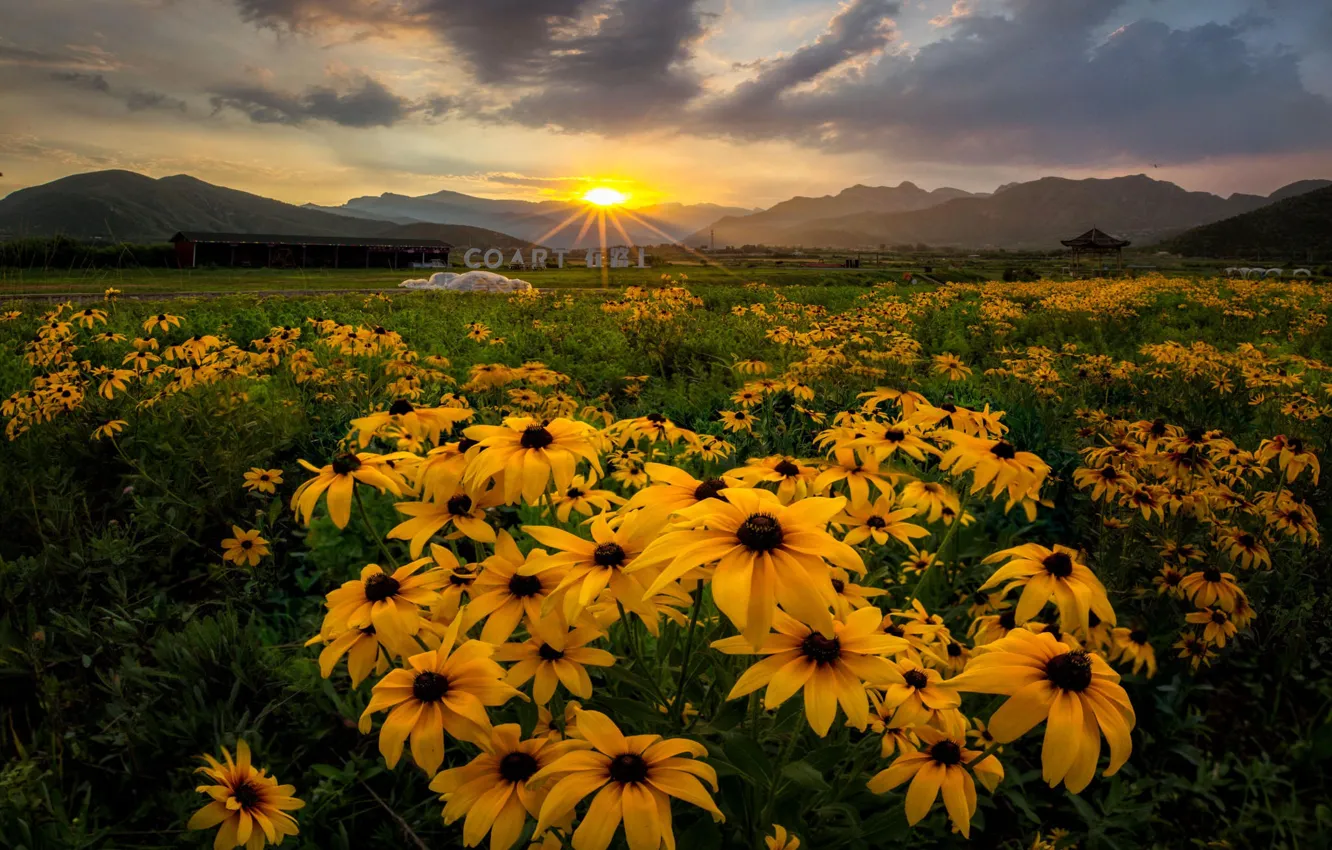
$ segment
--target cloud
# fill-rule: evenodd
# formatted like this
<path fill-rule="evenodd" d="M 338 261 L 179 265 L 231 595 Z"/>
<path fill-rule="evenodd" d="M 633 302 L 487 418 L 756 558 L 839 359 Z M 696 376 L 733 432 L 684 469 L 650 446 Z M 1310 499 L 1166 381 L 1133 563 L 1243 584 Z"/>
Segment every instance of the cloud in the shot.
<path fill-rule="evenodd" d="M 134 89 L 126 95 L 125 102 L 128 109 L 133 112 L 148 110 L 162 110 L 186 112 L 188 108 L 185 101 L 169 96 L 164 93 L 150 90 Z"/>
<path fill-rule="evenodd" d="M 394 125 L 422 108 L 405 98 L 395 94 L 378 81 L 368 76 L 361 79 L 358 86 L 342 93 L 329 86 L 313 86 L 298 94 L 289 93 L 263 86 L 249 85 L 218 88 L 211 93 L 210 101 L 215 113 L 229 109 L 244 112 L 254 123 L 299 126 L 311 121 L 328 121 L 345 127 L 362 128 Z M 444 102 L 442 98 L 432 98 L 424 109 L 437 112 Z"/>
<path fill-rule="evenodd" d="M 114 70 L 119 64 L 113 56 L 94 46 L 69 45 L 69 52 L 56 52 L 11 46 L 0 44 L 0 65 L 40 68 L 45 67 L 70 68 L 92 70 Z"/>
<path fill-rule="evenodd" d="M 1124 0 L 1008 0 L 1003 15 L 975 13 L 953 20 L 941 38 L 913 53 L 885 51 L 858 75 L 777 98 L 747 97 L 747 90 L 764 90 L 763 76 L 742 86 L 709 115 L 715 133 L 738 138 L 786 137 L 808 145 L 837 150 L 878 150 L 891 157 L 995 163 L 1094 164 L 1115 158 L 1172 162 L 1229 154 L 1262 154 L 1322 147 L 1332 126 L 1332 103 L 1306 90 L 1300 80 L 1297 55 L 1283 50 L 1255 51 L 1247 46 L 1243 24 L 1208 23 L 1178 30 L 1152 19 L 1138 19 L 1105 37 L 1106 22 L 1125 5 Z M 834 27 L 824 37 L 836 44 Z"/>
<path fill-rule="evenodd" d="M 50 79 L 65 83 L 76 88 L 102 93 L 109 93 L 110 85 L 102 74 L 94 74 L 83 72 L 51 72 Z"/>

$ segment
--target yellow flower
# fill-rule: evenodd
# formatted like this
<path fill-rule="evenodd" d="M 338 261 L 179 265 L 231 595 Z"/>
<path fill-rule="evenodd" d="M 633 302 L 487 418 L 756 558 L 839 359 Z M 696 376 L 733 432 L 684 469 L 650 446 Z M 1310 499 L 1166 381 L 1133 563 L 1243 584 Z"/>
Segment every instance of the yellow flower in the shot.
<path fill-rule="evenodd" d="M 446 539 L 455 539 L 462 536 L 484 543 L 493 543 L 496 539 L 496 533 L 486 520 L 486 509 L 498 505 L 503 499 L 498 487 L 487 489 L 485 481 L 466 483 L 444 501 L 419 501 L 397 502 L 394 507 L 398 512 L 411 517 L 390 530 L 387 535 L 388 539 L 409 540 L 410 557 L 417 558 L 431 537 L 450 525 L 456 530 L 446 535 Z"/>
<path fill-rule="evenodd" d="M 891 726 L 912 728 L 921 725 L 932 725 L 950 734 L 959 734 L 966 723 L 958 709 L 961 704 L 961 697 L 951 683 L 944 681 L 939 673 L 907 657 L 894 663 L 897 675 L 891 679 L 877 680 L 871 683 L 883 690 L 882 703 L 885 709 L 893 709 L 894 713 L 889 722 Z"/>
<path fill-rule="evenodd" d="M 890 767 L 878 773 L 869 781 L 868 786 L 873 793 L 882 794 L 911 780 L 906 796 L 905 807 L 908 823 L 914 825 L 926 816 L 941 792 L 949 819 L 965 838 L 969 838 L 970 821 L 976 810 L 976 795 L 974 782 L 967 768 L 971 768 L 987 789 L 992 791 L 1004 777 L 1002 766 L 993 755 L 976 762 L 981 752 L 966 749 L 962 735 L 950 736 L 929 727 L 921 727 L 916 730 L 922 744 L 920 750 L 903 752 Z"/>
<path fill-rule="evenodd" d="M 1223 608 L 1205 608 L 1199 611 L 1187 614 L 1185 620 L 1190 623 L 1204 626 L 1202 637 L 1204 641 L 1224 649 L 1228 639 L 1233 637 L 1237 632 L 1236 625 Z"/>
<path fill-rule="evenodd" d="M 248 491 L 275 494 L 277 485 L 283 484 L 283 473 L 281 469 L 265 469 L 256 467 L 243 474 L 244 482 L 243 487 Z"/>
<path fill-rule="evenodd" d="M 432 569 L 418 573 L 432 559 L 422 558 L 402 566 L 389 575 L 378 565 L 370 564 L 363 568 L 359 579 L 349 581 L 326 596 L 327 613 L 321 631 L 330 637 L 350 628 L 374 627 L 381 641 L 401 654 L 414 644 L 409 640 L 419 632 L 422 608 L 428 608 L 439 599 L 438 589 L 445 581 L 442 571 Z"/>
<path fill-rule="evenodd" d="M 308 525 L 319 497 L 326 491 L 330 518 L 338 528 L 345 528 L 349 521 L 354 484 L 358 481 L 368 484 L 382 492 L 386 490 L 401 496 L 402 488 L 383 468 L 392 460 L 411 455 L 378 455 L 366 452 L 342 454 L 330 464 L 320 468 L 302 459 L 298 461 L 307 470 L 316 473 L 315 477 L 301 484 L 292 496 L 291 507 L 297 514 L 302 523 Z"/>
<path fill-rule="evenodd" d="M 475 742 L 483 740 L 492 727 L 485 708 L 501 705 L 521 693 L 503 682 L 504 671 L 491 657 L 494 647 L 482 641 L 469 640 L 454 648 L 463 617 L 459 616 L 447 630 L 438 649 L 413 655 L 407 660 L 411 668 L 392 670 L 374 686 L 372 697 L 360 718 L 359 727 L 363 734 L 370 732 L 373 713 L 392 708 L 380 729 L 379 746 L 389 768 L 395 767 L 409 737 L 414 762 L 432 777 L 444 760 L 444 732 L 457 739 Z"/>
<path fill-rule="evenodd" d="M 322 642 L 326 643 L 318 659 L 322 678 L 329 678 L 338 662 L 345 655 L 347 659 L 347 669 L 354 689 L 373 672 L 383 675 L 388 669 L 390 655 L 396 655 L 400 649 L 383 643 L 373 625 L 365 627 L 348 629 L 330 639 L 322 632 L 305 643 L 306 647 Z"/>
<path fill-rule="evenodd" d="M 744 482 L 747 486 L 754 487 L 761 483 L 777 483 L 777 495 L 782 504 L 788 504 L 809 495 L 818 476 L 818 469 L 792 457 L 777 455 L 759 459 L 752 459 L 743 467 L 734 470 L 729 474 Z"/>
<path fill-rule="evenodd" d="M 1069 631 L 1080 628 L 1085 632 L 1089 629 L 1089 614 L 1094 613 L 1103 621 L 1113 625 L 1116 621 L 1104 587 L 1091 570 L 1076 560 L 1076 550 L 1058 545 L 1051 549 L 1035 544 L 1023 544 L 987 556 L 982 563 L 991 563 L 1011 559 L 996 571 L 978 590 L 982 591 L 1002 585 L 1005 594 L 1017 587 L 1023 588 L 1015 611 L 1016 622 L 1020 624 L 1036 616 L 1049 601 L 1053 600 L 1059 609 L 1061 629 Z"/>
<path fill-rule="evenodd" d="M 212 801 L 195 813 L 188 822 L 187 828 L 193 830 L 208 829 L 221 824 L 213 844 L 216 850 L 245 846 L 250 850 L 259 850 L 269 843 L 280 844 L 284 838 L 299 832 L 295 818 L 287 813 L 304 807 L 305 803 L 294 796 L 295 788 L 290 785 L 278 785 L 275 777 L 267 775 L 266 769 L 256 769 L 252 764 L 250 747 L 243 739 L 237 742 L 236 760 L 224 747 L 221 764 L 209 754 L 201 756 L 208 764 L 196 770 L 213 780 L 214 784 L 197 786 L 196 791 L 207 794 Z"/>
<path fill-rule="evenodd" d="M 588 424 L 561 418 L 544 422 L 524 417 L 508 417 L 501 426 L 474 425 L 464 431 L 465 437 L 477 441 L 481 450 L 470 462 L 465 476 L 471 481 L 502 478 L 505 504 L 515 504 L 521 499 L 530 504 L 538 504 L 552 480 L 557 491 L 565 489 L 572 483 L 579 459 L 587 460 L 600 474 L 598 454 L 590 439 L 593 429 Z"/>
<path fill-rule="evenodd" d="M 723 427 L 728 431 L 735 433 L 742 431 L 752 434 L 754 426 L 760 421 L 745 410 L 734 411 L 722 410 L 719 415 L 723 423 Z"/>
<path fill-rule="evenodd" d="M 579 741 L 558 742 L 539 736 L 523 741 L 519 724 L 504 724 L 496 727 L 475 742 L 483 752 L 465 766 L 441 771 L 431 780 L 430 789 L 437 792 L 446 803 L 442 815 L 446 824 L 451 824 L 466 816 L 463 828 L 463 845 L 469 847 L 478 845 L 489 832 L 491 850 L 507 850 L 513 846 L 522 832 L 528 813 L 537 818 L 548 794 L 548 788 L 528 788 L 527 779 L 568 752 L 589 746 Z"/>
<path fill-rule="evenodd" d="M 560 583 L 564 575 L 561 569 L 552 569 L 529 575 L 519 572 L 529 563 L 538 564 L 548 557 L 544 549 L 534 549 L 525 558 L 507 531 L 499 531 L 494 555 L 482 561 L 482 571 L 473 582 L 469 592 L 472 600 L 467 609 L 474 621 L 486 620 L 480 636 L 482 640 L 497 645 L 506 642 L 526 614 L 529 630 L 543 620 L 543 603 Z"/>
<path fill-rule="evenodd" d="M 656 512 L 638 511 L 625 516 L 613 530 L 604 515 L 596 516 L 591 525 L 592 540 L 586 540 L 557 528 L 542 526 L 523 526 L 523 530 L 540 543 L 556 551 L 547 558 L 527 563 L 519 572 L 522 576 L 537 576 L 553 569 L 564 576 L 542 608 L 546 610 L 561 602 L 566 620 L 571 622 L 608 587 L 616 600 L 627 609 L 637 609 L 646 594 L 639 578 L 629 574 L 635 559 L 653 539 L 666 521 L 666 516 Z"/>
<path fill-rule="evenodd" d="M 835 636 L 830 609 L 835 598 L 828 561 L 848 570 L 864 573 L 864 563 L 854 549 L 832 537 L 826 530 L 827 522 L 845 506 L 845 498 L 809 498 L 785 506 L 770 491 L 729 488 L 720 492 L 725 500 L 710 499 L 678 512 L 676 526 L 686 528 L 660 535 L 639 558 L 633 569 L 662 566 L 660 573 L 647 589 L 648 596 L 700 566 L 717 563 L 712 579 L 713 601 L 756 650 L 765 643 L 778 604 L 798 619 L 815 627 L 828 640 Z"/>
<path fill-rule="evenodd" d="M 883 546 L 891 538 L 910 546 L 910 539 L 928 536 L 929 532 L 925 528 L 904 521 L 915 515 L 916 510 L 910 507 L 893 510 L 893 500 L 891 495 L 883 494 L 873 503 L 853 503 L 840 515 L 833 520 L 836 524 L 851 526 L 843 540 L 849 545 L 857 545 L 869 540 Z"/>
<path fill-rule="evenodd" d="M 516 662 L 508 671 L 506 682 L 518 689 L 534 678 L 533 699 L 537 705 L 546 705 L 554 694 L 557 685 L 562 683 L 571 695 L 584 699 L 592 697 L 592 684 L 585 665 L 608 667 L 615 663 L 616 657 L 606 650 L 585 646 L 603 635 L 595 628 L 576 628 L 566 632 L 560 622 L 547 623 L 536 627 L 533 636 L 523 643 L 509 643 L 497 647 L 494 656 L 500 662 Z"/>
<path fill-rule="evenodd" d="M 1102 733 L 1110 746 L 1110 761 L 1103 775 L 1113 775 L 1126 761 L 1133 747 L 1130 732 L 1136 721 L 1132 705 L 1119 682 L 1120 676 L 1099 656 L 1083 650 L 1071 650 L 1048 634 L 1035 634 L 1025 629 L 1016 629 L 1007 636 L 986 646 L 972 658 L 964 672 L 949 682 L 959 691 L 1009 695 L 1009 699 L 989 719 L 989 729 L 996 741 L 1008 744 L 1042 721 L 1047 720 L 1042 756 L 1043 777 L 1052 787 L 1062 781 L 1071 792 L 1078 793 L 1091 782 L 1099 758 Z"/>
<path fill-rule="evenodd" d="M 567 817 L 580 800 L 598 791 L 572 838 L 573 850 L 606 850 L 622 821 L 629 850 L 659 850 L 664 840 L 667 847 L 675 846 L 669 797 L 675 797 L 707 810 L 717 822 L 725 819 L 698 778 L 706 780 L 715 791 L 718 787 L 715 771 L 704 762 L 681 758 L 686 754 L 699 758 L 708 751 L 702 744 L 684 739 L 660 739 L 654 735 L 624 736 L 618 727 L 601 712 L 581 711 L 578 715 L 578 730 L 594 749 L 567 753 L 536 773 L 530 781 L 535 786 L 547 778 L 558 777 L 541 808 L 536 835 Z"/>
<path fill-rule="evenodd" d="M 933 370 L 935 374 L 944 375 L 951 381 L 962 381 L 971 375 L 972 370 L 962 362 L 958 356 L 950 353 L 945 353 L 933 356 Z"/>
<path fill-rule="evenodd" d="M 789 835 L 786 829 L 782 826 L 777 824 L 773 824 L 774 835 L 770 837 L 766 836 L 764 839 L 767 850 L 798 850 L 801 843 L 799 839 L 793 835 Z"/>
<path fill-rule="evenodd" d="M 595 511 L 603 512 L 613 510 L 612 505 L 622 505 L 626 500 L 609 490 L 593 489 L 596 482 L 595 476 L 579 476 L 574 477 L 569 486 L 553 496 L 551 500 L 556 509 L 556 516 L 560 522 L 567 522 L 574 511 L 584 516 L 592 516 Z"/>
<path fill-rule="evenodd" d="M 1154 677 L 1157 671 L 1157 662 L 1154 650 L 1146 630 L 1140 627 L 1135 629 L 1117 628 L 1112 631 L 1112 641 L 1115 652 L 1111 660 L 1117 659 L 1121 663 L 1131 660 L 1133 663 L 1132 672 L 1135 676 L 1145 666 L 1148 679 Z"/>
<path fill-rule="evenodd" d="M 881 616 L 877 608 L 869 607 L 854 612 L 844 622 L 834 621 L 834 636 L 829 638 L 778 610 L 774 622 L 777 631 L 769 635 L 756 652 L 767 657 L 750 667 L 736 682 L 726 699 L 737 699 L 766 686 L 764 705 L 769 710 L 776 710 L 790 697 L 803 689 L 806 719 L 819 737 L 826 736 L 835 718 L 839 703 L 847 716 L 849 724 L 862 731 L 870 719 L 865 683 L 897 682 L 902 678 L 892 662 L 882 656 L 905 650 L 907 641 L 878 632 Z M 712 647 L 728 654 L 746 654 L 754 651 L 746 637 L 740 635 L 713 642 Z"/>
<path fill-rule="evenodd" d="M 222 542 L 224 560 L 233 562 L 239 565 L 244 563 L 251 567 L 256 566 L 263 557 L 269 554 L 268 541 L 262 538 L 257 530 L 243 530 L 233 524 L 232 528 L 234 537 L 225 538 Z"/>
<path fill-rule="evenodd" d="M 718 499 L 721 491 L 729 487 L 741 487 L 744 483 L 730 474 L 705 480 L 696 479 L 690 473 L 672 466 L 649 462 L 643 467 L 654 484 L 635 493 L 624 506 L 623 511 L 628 512 L 644 508 L 663 511 L 668 514 L 694 505 L 707 499 Z"/>
<path fill-rule="evenodd" d="M 94 430 L 92 434 L 92 439 L 97 440 L 107 437 L 113 437 L 125 428 L 128 423 L 124 420 L 110 420 Z"/>
<path fill-rule="evenodd" d="M 179 327 L 182 321 L 182 317 L 164 313 L 151 316 L 142 323 L 142 330 L 150 332 L 156 328 L 165 332 L 174 326 Z"/>

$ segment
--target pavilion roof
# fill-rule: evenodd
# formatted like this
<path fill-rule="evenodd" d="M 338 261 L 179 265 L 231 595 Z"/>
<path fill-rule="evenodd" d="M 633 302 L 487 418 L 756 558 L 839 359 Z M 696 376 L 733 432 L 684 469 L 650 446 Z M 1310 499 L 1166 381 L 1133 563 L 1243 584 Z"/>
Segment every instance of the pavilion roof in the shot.
<path fill-rule="evenodd" d="M 1099 250 L 1110 250 L 1125 247 L 1131 244 L 1129 241 L 1116 238 L 1094 227 L 1079 236 L 1068 240 L 1061 240 L 1061 244 L 1071 248 Z"/>

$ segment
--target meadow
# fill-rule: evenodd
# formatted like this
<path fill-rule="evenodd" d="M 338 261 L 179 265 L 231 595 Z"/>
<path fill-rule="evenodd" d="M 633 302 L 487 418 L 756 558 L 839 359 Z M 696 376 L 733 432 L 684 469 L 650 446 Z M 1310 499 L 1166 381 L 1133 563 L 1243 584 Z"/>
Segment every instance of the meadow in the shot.
<path fill-rule="evenodd" d="M 871 271 L 847 277 L 764 274 L 763 283 L 716 274 L 511 297 L 426 293 L 125 299 L 101 292 L 68 302 L 0 301 L 0 493 L 5 493 L 0 563 L 0 848 L 299 847 L 764 848 L 994 847 L 1037 848 L 1321 847 L 1332 837 L 1332 576 L 1320 536 L 1332 506 L 1319 464 L 1332 438 L 1332 290 L 1312 284 L 1171 278 L 902 287 Z"/>

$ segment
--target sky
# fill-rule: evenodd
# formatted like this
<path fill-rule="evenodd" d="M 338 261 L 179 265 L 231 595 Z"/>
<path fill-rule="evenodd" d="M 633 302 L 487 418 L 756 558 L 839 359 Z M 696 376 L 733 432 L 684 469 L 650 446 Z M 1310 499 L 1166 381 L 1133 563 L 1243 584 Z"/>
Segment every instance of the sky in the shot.
<path fill-rule="evenodd" d="M 340 204 L 352 197 L 390 192 L 419 195 L 447 189 L 493 198 L 564 198 L 593 185 L 614 185 L 639 204 L 661 201 L 764 207 L 795 195 L 826 195 L 855 184 L 945 186 L 977 191 L 1042 176 L 1102 177 L 1143 172 L 1197 191 L 1267 193 L 1298 178 L 1332 178 L 1332 2 L 1322 0 L 307 0 L 0 0 L 0 195 L 77 172 L 121 167 L 158 177 L 179 173 L 294 203 Z"/>

